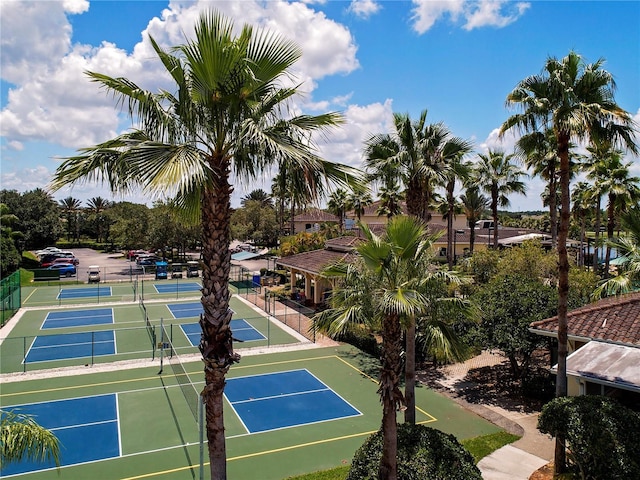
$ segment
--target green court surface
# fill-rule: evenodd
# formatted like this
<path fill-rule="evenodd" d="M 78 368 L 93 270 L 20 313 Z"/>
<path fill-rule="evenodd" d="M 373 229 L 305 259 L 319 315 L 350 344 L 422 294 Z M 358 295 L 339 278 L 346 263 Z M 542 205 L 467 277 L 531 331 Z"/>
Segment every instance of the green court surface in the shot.
<path fill-rule="evenodd" d="M 127 282 L 114 282 L 95 284 L 69 283 L 62 283 L 58 285 L 41 285 L 22 287 L 22 307 L 59 306 L 65 305 L 98 304 L 120 302 L 135 302 L 142 296 L 145 301 L 196 298 L 200 298 L 201 281 L 197 278 L 184 279 L 154 280 L 143 280 Z M 237 293 L 237 289 L 230 285 L 231 293 Z M 72 295 L 75 291 L 79 295 Z"/>
<path fill-rule="evenodd" d="M 199 479 L 199 432 L 191 410 L 171 370 L 165 366 L 164 373 L 158 374 L 158 365 L 151 367 L 32 379 L 28 375 L 1 384 L 0 403 L 2 407 L 111 393 L 117 394 L 121 455 L 116 458 L 63 467 L 59 470 L 41 471 L 18 477 L 32 479 L 128 479 Z M 227 439 L 228 478 L 242 480 L 270 480 L 329 468 L 350 462 L 355 451 L 368 435 L 379 428 L 382 410 L 377 392 L 378 361 L 349 346 L 339 346 L 244 356 L 239 364 L 232 366 L 228 379 L 305 369 L 361 413 L 361 415 L 249 434 L 229 403 L 225 403 L 225 423 Z M 448 399 L 422 386 L 416 392 L 418 409 L 417 421 L 455 435 L 460 439 L 469 438 L 499 431 L 498 427 L 467 411 Z M 183 364 L 184 368 L 199 391 L 203 385 L 202 364 L 200 360 Z M 208 478 L 208 455 L 205 444 L 205 478 Z"/>
<path fill-rule="evenodd" d="M 159 355 L 160 325 L 163 325 L 178 354 L 197 353 L 199 338 L 189 341 L 180 324 L 194 324 L 198 321 L 197 312 L 193 317 L 175 318 L 168 306 L 184 303 L 199 304 L 199 299 L 175 299 L 165 298 L 146 301 L 144 309 L 139 303 L 125 303 L 68 305 L 22 309 L 8 337 L 2 340 L 0 352 L 0 373 L 22 372 L 35 370 L 85 365 L 135 359 L 154 359 Z M 85 332 L 115 331 L 115 354 L 95 355 L 92 348 L 87 348 L 83 355 L 62 357 L 35 362 L 25 361 L 36 340 L 41 341 L 61 335 L 73 339 L 73 335 Z M 237 349 L 283 345 L 301 342 L 301 338 L 281 328 L 279 322 L 270 320 L 263 312 L 255 309 L 236 297 L 232 297 L 230 301 L 234 319 L 243 319 L 260 335 L 261 339 L 234 343 Z M 51 315 L 81 315 L 86 311 L 86 323 L 82 325 L 42 329 L 43 325 Z M 113 323 L 93 324 L 92 315 L 98 310 L 108 310 L 112 312 Z M 146 325 L 145 316 L 149 319 L 150 328 Z"/>

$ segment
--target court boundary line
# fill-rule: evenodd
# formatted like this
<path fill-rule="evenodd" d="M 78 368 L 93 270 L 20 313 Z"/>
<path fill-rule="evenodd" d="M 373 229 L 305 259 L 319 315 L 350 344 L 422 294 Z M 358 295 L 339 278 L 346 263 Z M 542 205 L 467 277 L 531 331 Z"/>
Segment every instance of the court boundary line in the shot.
<path fill-rule="evenodd" d="M 26 354 L 22 360 L 20 365 L 29 364 L 34 364 L 48 362 L 54 362 L 74 360 L 89 358 L 89 356 L 83 356 L 59 358 L 26 362 L 27 357 L 33 348 L 33 345 L 38 337 L 45 337 L 69 335 L 82 334 L 89 334 L 105 332 L 111 332 L 112 336 L 112 341 L 83 342 L 74 344 L 51 345 L 40 347 L 34 347 L 37 348 L 56 348 L 64 346 L 93 344 L 108 343 L 113 343 L 114 349 L 114 353 L 103 353 L 105 354 L 95 353 L 91 355 L 94 357 L 103 357 L 111 355 L 118 355 L 117 346 L 117 338 L 115 329 L 110 330 L 101 330 L 85 332 L 62 333 L 46 335 L 36 335 L 29 347 Z M 134 354 L 138 352 L 130 352 Z"/>
<path fill-rule="evenodd" d="M 39 328 L 40 331 L 45 330 L 59 329 L 70 328 L 75 328 L 88 326 L 111 325 L 115 325 L 115 313 L 113 307 L 109 308 L 103 308 L 85 309 L 73 310 L 69 309 L 69 311 L 89 312 L 93 310 L 111 310 L 111 323 L 94 323 L 86 324 L 61 327 L 57 327 L 43 328 L 50 314 L 60 311 L 66 310 L 67 309 L 48 310 Z M 82 316 L 78 318 L 92 318 L 89 316 Z"/>

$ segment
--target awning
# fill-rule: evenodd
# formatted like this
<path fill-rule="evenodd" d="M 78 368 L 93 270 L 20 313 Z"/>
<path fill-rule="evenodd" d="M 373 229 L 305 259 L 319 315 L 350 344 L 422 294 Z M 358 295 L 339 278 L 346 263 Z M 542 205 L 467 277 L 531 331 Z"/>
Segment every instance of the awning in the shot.
<path fill-rule="evenodd" d="M 252 259 L 262 256 L 262 253 L 251 252 L 245 251 L 244 251 L 232 254 L 231 259 L 233 260 L 240 261 Z"/>
<path fill-rule="evenodd" d="M 640 392 L 640 352 L 640 348 L 629 346 L 595 341 L 591 341 L 567 357 L 567 375 L 582 378 L 588 381 L 607 385 L 631 391 Z M 553 367 L 553 371 L 557 373 L 557 365 Z"/>

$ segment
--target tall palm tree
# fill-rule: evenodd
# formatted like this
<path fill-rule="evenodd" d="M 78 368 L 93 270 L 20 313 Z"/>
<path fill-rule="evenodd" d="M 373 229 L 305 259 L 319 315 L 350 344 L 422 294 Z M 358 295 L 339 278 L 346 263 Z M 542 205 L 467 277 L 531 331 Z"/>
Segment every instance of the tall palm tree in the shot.
<path fill-rule="evenodd" d="M 571 210 L 574 217 L 579 224 L 580 228 L 580 241 L 581 247 L 578 259 L 578 265 L 583 267 L 585 263 L 584 254 L 584 250 L 583 246 L 586 240 L 586 220 L 588 212 L 594 208 L 594 190 L 590 184 L 586 182 L 578 182 L 575 185 L 571 194 L 571 200 L 572 206 Z"/>
<path fill-rule="evenodd" d="M 251 201 L 255 201 L 259 203 L 263 207 L 273 207 L 273 200 L 271 195 L 261 189 L 255 189 L 241 199 L 241 205 L 246 206 L 247 202 Z"/>
<path fill-rule="evenodd" d="M 489 199 L 480 193 L 479 187 L 477 184 L 467 185 L 464 195 L 463 193 L 460 198 L 462 203 L 464 213 L 467 219 L 467 223 L 470 228 L 470 254 L 473 254 L 475 239 L 475 229 L 477 221 L 481 219 L 485 211 L 489 208 L 490 204 Z"/>
<path fill-rule="evenodd" d="M 524 158 L 525 165 L 533 170 L 533 175 L 542 177 L 547 183 L 548 193 L 547 202 L 549 209 L 550 228 L 552 247 L 555 248 L 557 244 L 557 221 L 558 217 L 557 198 L 557 179 L 558 160 L 556 152 L 555 137 L 553 130 L 548 130 L 544 132 L 535 132 L 522 136 L 518 141 L 516 145 L 518 155 Z"/>
<path fill-rule="evenodd" d="M 520 107 L 523 111 L 508 118 L 501 127 L 502 134 L 515 127 L 527 133 L 552 129 L 555 135 L 559 162 L 559 183 L 561 194 L 561 210 L 558 237 L 558 288 L 559 292 L 558 309 L 558 364 L 556 386 L 556 396 L 567 396 L 566 362 L 567 350 L 567 316 L 569 285 L 569 261 L 566 247 L 570 216 L 570 142 L 578 142 L 591 139 L 606 139 L 615 144 L 625 145 L 633 152 L 638 151 L 634 138 L 634 124 L 630 114 L 617 105 L 614 98 L 615 83 L 611 74 L 602 68 L 604 59 L 588 65 L 578 53 L 572 51 L 560 60 L 554 57 L 548 57 L 541 74 L 530 76 L 521 81 L 507 97 L 507 104 Z M 562 473 L 566 466 L 566 455 L 564 438 L 556 437 L 555 462 L 556 473 Z"/>
<path fill-rule="evenodd" d="M 298 91 L 297 87 L 287 87 L 291 68 L 301 55 L 300 47 L 283 37 L 245 25 L 240 31 L 235 30 L 233 22 L 216 11 L 202 12 L 196 23 L 194 37 L 166 52 L 150 37 L 151 45 L 175 83 L 176 95 L 164 90 L 159 93 L 147 92 L 129 80 L 88 72 L 89 77 L 115 95 L 119 103 L 126 106 L 139 128 L 98 145 L 83 149 L 80 155 L 66 159 L 56 171 L 52 184 L 54 189 L 79 180 L 103 180 L 116 192 L 140 187 L 143 191 L 155 196 L 174 195 L 175 205 L 200 220 L 202 228 L 202 303 L 204 312 L 200 319 L 202 338 L 199 346 L 204 362 L 205 386 L 202 394 L 206 409 L 206 426 L 212 479 L 226 479 L 226 453 L 223 416 L 223 394 L 226 372 L 240 358 L 233 348 L 230 324 L 232 312 L 229 306 L 230 240 L 231 194 L 234 188 L 230 182 L 232 172 L 240 179 L 251 180 L 270 167 L 286 163 L 297 166 L 298 170 L 342 182 L 355 171 L 320 159 L 310 136 L 341 123 L 342 117 L 337 112 L 315 116 L 303 115 L 283 118 L 282 113 Z"/>
<path fill-rule="evenodd" d="M 447 239 L 447 255 L 449 268 L 452 269 L 455 260 L 454 243 L 454 239 L 455 231 L 453 227 L 453 223 L 456 212 L 455 186 L 458 181 L 465 183 L 468 179 L 473 171 L 471 163 L 462 160 L 463 156 L 470 152 L 472 148 L 472 144 L 461 139 L 452 139 L 447 141 L 443 153 L 443 162 L 446 167 L 445 174 L 446 179 L 445 183 L 446 199 Z"/>
<path fill-rule="evenodd" d="M 71 242 L 72 238 L 77 239 L 76 234 L 79 226 L 78 213 L 81 207 L 81 201 L 70 196 L 60 201 L 59 203 L 67 223 L 67 240 Z"/>
<path fill-rule="evenodd" d="M 360 221 L 363 214 L 364 214 L 366 207 L 372 204 L 373 200 L 370 193 L 368 189 L 353 189 L 349 195 L 347 201 L 348 208 L 353 211 L 358 221 Z"/>
<path fill-rule="evenodd" d="M 0 465 L 6 465 L 24 460 L 30 460 L 38 462 L 54 462 L 57 467 L 60 463 L 60 446 L 58 438 L 49 430 L 38 424 L 31 416 L 10 411 L 0 410 Z"/>
<path fill-rule="evenodd" d="M 592 297 L 595 299 L 605 296 L 618 295 L 627 293 L 638 287 L 640 283 L 640 206 L 636 205 L 625 212 L 621 217 L 621 223 L 625 234 L 609 242 L 611 247 L 616 248 L 620 256 L 621 262 L 618 264 L 619 274 L 612 277 L 602 282 L 593 293 Z"/>
<path fill-rule="evenodd" d="M 100 242 L 103 237 L 103 228 L 106 222 L 106 218 L 103 216 L 103 212 L 111 206 L 111 202 L 99 196 L 90 198 L 87 202 L 88 208 L 91 213 L 95 215 L 96 231 L 96 242 Z"/>
<path fill-rule="evenodd" d="M 377 134 L 368 139 L 365 145 L 365 168 L 374 180 L 392 175 L 405 187 L 405 197 L 408 213 L 416 216 L 426 222 L 430 220 L 429 210 L 435 185 L 444 181 L 439 153 L 445 140 L 450 137 L 450 133 L 443 124 L 428 125 L 426 121 L 427 111 L 424 110 L 417 121 L 412 121 L 408 114 L 394 113 L 394 132 L 390 134 Z"/>
<path fill-rule="evenodd" d="M 340 232 L 344 232 L 344 227 L 345 215 L 348 208 L 348 194 L 346 190 L 342 189 L 335 189 L 329 196 L 327 204 L 327 208 L 330 212 L 338 217 L 339 228 Z"/>
<path fill-rule="evenodd" d="M 604 275 L 608 278 L 611 252 L 611 243 L 613 239 L 616 220 L 619 214 L 627 210 L 629 206 L 637 204 L 640 199 L 640 177 L 630 176 L 631 162 L 623 163 L 622 156 L 624 152 L 608 147 L 601 147 L 598 161 L 593 165 L 590 173 L 601 172 L 596 181 L 595 186 L 599 195 L 606 195 L 607 199 L 606 211 L 607 215 L 607 239 L 605 259 Z"/>
<path fill-rule="evenodd" d="M 481 188 L 490 195 L 490 207 L 492 212 L 493 224 L 493 246 L 497 248 L 498 244 L 498 206 L 505 207 L 510 205 L 509 195 L 516 193 L 521 194 L 525 193 L 526 187 L 521 178 L 527 175 L 513 162 L 515 154 L 506 154 L 500 150 L 489 150 L 487 154 L 478 154 L 479 161 L 476 165 L 476 173 L 479 178 L 479 183 Z"/>
<path fill-rule="evenodd" d="M 323 270 L 323 275 L 342 280 L 341 285 L 335 288 L 331 299 L 332 307 L 318 315 L 314 320 L 314 327 L 321 331 L 335 334 L 358 326 L 375 324 L 380 326 L 382 337 L 381 371 L 378 391 L 383 405 L 382 425 L 383 449 L 379 473 L 379 479 L 397 480 L 397 428 L 396 411 L 404 406 L 404 397 L 399 387 L 402 368 L 401 355 L 402 323 L 407 324 L 409 319 L 415 319 L 422 311 L 427 300 L 419 291 L 420 278 L 415 275 L 415 266 L 422 263 L 423 257 L 429 254 L 434 238 L 428 237 L 423 223 L 414 217 L 397 216 L 390 219 L 382 236 L 377 236 L 365 225 L 361 225 L 366 241 L 355 247 L 361 259 L 361 265 L 336 265 Z"/>

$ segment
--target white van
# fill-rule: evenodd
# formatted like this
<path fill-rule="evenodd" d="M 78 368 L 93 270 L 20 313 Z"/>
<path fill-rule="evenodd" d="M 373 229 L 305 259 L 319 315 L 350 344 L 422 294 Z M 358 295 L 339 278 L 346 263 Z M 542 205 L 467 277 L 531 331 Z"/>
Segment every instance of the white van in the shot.
<path fill-rule="evenodd" d="M 100 267 L 96 265 L 92 265 L 88 267 L 88 283 L 99 283 L 100 281 Z"/>

